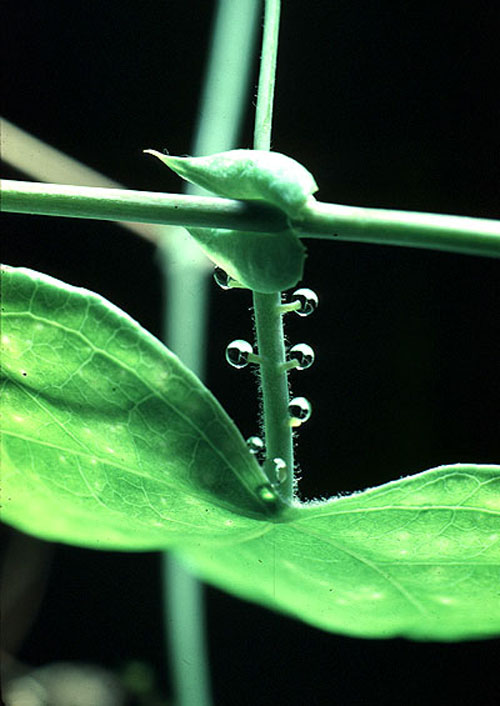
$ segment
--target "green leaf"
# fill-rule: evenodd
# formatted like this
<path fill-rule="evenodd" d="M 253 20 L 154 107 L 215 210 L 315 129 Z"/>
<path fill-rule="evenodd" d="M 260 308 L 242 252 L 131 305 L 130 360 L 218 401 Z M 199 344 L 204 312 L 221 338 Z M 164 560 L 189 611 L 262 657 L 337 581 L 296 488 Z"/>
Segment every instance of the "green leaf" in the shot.
<path fill-rule="evenodd" d="M 282 291 L 295 286 L 302 278 L 305 250 L 298 237 L 290 230 L 279 233 L 263 233 L 232 231 L 220 229 L 188 228 L 189 232 L 210 258 L 233 278 L 246 287 L 254 291 L 266 293 Z"/>
<path fill-rule="evenodd" d="M 204 579 L 239 596 L 287 613 L 323 629 L 357 637 L 386 638 L 400 636 L 420 640 L 462 640 L 500 635 L 500 466 L 458 465 L 437 468 L 356 494 L 299 507 L 287 514 L 290 521 L 262 526 L 261 535 L 229 547 L 190 550 L 188 554 L 193 568 Z"/>
<path fill-rule="evenodd" d="M 268 481 L 231 420 L 201 382 L 169 351 L 128 316 L 96 294 L 63 283 L 34 271 L 2 267 L 2 338 L 0 392 L 2 400 L 2 459 L 3 521 L 39 537 L 98 548 L 147 549 L 185 543 L 187 539 L 236 538 L 255 529 L 266 516 L 266 505 L 258 489 Z"/>
<path fill-rule="evenodd" d="M 446 465 L 353 495 L 283 508 L 229 417 L 202 384 L 157 340 L 126 315 L 97 295 L 28 270 L 6 268 L 2 269 L 2 374 L 0 385 L 2 400 L 2 520 L 18 528 L 43 538 L 102 549 L 139 550 L 173 548 L 188 559 L 199 576 L 229 592 L 296 617 L 325 630 L 370 638 L 401 636 L 421 640 L 461 640 L 500 635 L 500 465 Z"/>
<path fill-rule="evenodd" d="M 258 150 L 238 149 L 201 157 L 177 157 L 163 154 L 154 150 L 145 150 L 146 153 L 154 155 L 175 172 L 188 181 L 204 188 L 219 196 L 227 198 L 264 201 L 281 209 L 291 218 L 295 218 L 306 203 L 318 189 L 317 185 L 311 173 L 297 161 L 281 153 Z"/>

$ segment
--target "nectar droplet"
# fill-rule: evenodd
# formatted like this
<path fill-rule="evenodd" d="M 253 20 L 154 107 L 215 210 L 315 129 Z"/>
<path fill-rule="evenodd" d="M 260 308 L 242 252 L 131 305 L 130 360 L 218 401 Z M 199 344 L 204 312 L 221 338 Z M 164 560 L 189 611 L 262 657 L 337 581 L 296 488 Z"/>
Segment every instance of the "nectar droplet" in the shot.
<path fill-rule="evenodd" d="M 282 483 L 286 480 L 287 476 L 287 466 L 285 461 L 281 457 L 277 457 L 272 459 L 269 459 L 265 462 L 264 467 L 266 474 L 269 478 L 274 479 L 274 483 L 278 485 Z"/>
<path fill-rule="evenodd" d="M 250 436 L 246 441 L 247 446 L 251 454 L 257 455 L 264 450 L 264 442 L 260 437 L 256 436 Z"/>
<path fill-rule="evenodd" d="M 267 483 L 258 487 L 256 490 L 258 496 L 264 503 L 270 504 L 276 502 L 278 498 L 278 494 L 271 484 Z"/>
<path fill-rule="evenodd" d="M 298 426 L 306 421 L 311 417 L 312 409 L 310 402 L 305 397 L 295 397 L 290 402 L 288 408 L 292 426 Z"/>
<path fill-rule="evenodd" d="M 232 288 L 231 282 L 232 284 L 233 280 L 227 272 L 219 267 L 215 267 L 213 277 L 216 283 L 220 288 L 224 290 L 228 290 Z"/>
<path fill-rule="evenodd" d="M 308 316 L 314 312 L 318 306 L 319 300 L 317 294 L 312 290 L 308 288 L 301 288 L 294 291 L 292 295 L 292 300 L 298 300 L 300 304 L 300 308 L 296 309 L 295 312 L 298 316 L 304 317 Z"/>
<path fill-rule="evenodd" d="M 237 339 L 228 344 L 225 354 L 227 362 L 234 367 L 240 369 L 248 365 L 250 355 L 253 354 L 253 349 L 250 343 L 241 339 Z"/>
<path fill-rule="evenodd" d="M 291 347 L 289 351 L 289 359 L 297 361 L 296 369 L 301 370 L 305 370 L 313 365 L 315 358 L 314 350 L 307 344 L 303 343 L 299 343 Z"/>

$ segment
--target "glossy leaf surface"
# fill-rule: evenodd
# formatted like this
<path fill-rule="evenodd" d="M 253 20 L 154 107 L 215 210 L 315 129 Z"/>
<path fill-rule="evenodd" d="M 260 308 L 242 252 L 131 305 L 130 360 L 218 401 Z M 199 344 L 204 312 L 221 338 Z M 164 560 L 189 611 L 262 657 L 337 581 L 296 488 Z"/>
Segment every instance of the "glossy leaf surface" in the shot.
<path fill-rule="evenodd" d="M 4 268 L 1 277 L 2 292 L 1 411 L 3 509 L 2 519 L 18 528 L 44 538 L 94 547 L 124 549 L 144 549 L 185 542 L 187 537 L 232 536 L 248 528 L 248 516 L 260 516 L 266 509 L 256 489 L 267 480 L 235 426 L 203 384 L 169 351 L 128 316 L 97 295 L 29 270 Z"/>
<path fill-rule="evenodd" d="M 297 236 L 291 230 L 278 233 L 262 233 L 233 231 L 221 229 L 189 228 L 189 232 L 215 264 L 219 265 L 233 278 L 251 290 L 266 293 L 279 292 L 295 286 L 302 278 L 305 255 L 305 249 Z"/>
<path fill-rule="evenodd" d="M 323 629 L 360 637 L 382 638 L 402 636 L 420 640 L 457 640 L 500 635 L 500 466 L 454 465 L 440 467 L 356 494 L 298 508 L 296 515 L 290 522 L 262 527 L 261 535 L 236 546 L 191 552 L 192 565 L 201 576 L 222 588 L 240 596 L 291 614 Z"/>

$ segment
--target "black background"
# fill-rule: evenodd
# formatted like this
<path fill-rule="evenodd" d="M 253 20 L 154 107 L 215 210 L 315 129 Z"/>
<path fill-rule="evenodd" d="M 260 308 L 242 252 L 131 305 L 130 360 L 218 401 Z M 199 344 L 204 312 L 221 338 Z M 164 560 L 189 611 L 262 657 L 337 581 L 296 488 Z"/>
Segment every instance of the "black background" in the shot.
<path fill-rule="evenodd" d="M 321 307 L 311 319 L 287 318 L 289 341 L 307 340 L 317 351 L 315 367 L 292 378 L 294 392 L 311 398 L 315 414 L 300 432 L 298 452 L 302 496 L 309 498 L 364 488 L 446 462 L 500 462 L 499 392 L 500 294 L 498 260 L 400 248 L 310 240 L 305 281 L 320 294 Z M 282 11 L 273 147 L 300 160 L 316 175 L 322 201 L 499 218 L 498 3 L 347 2 L 287 0 Z M 3 32 L 5 116 L 24 129 L 130 188 L 177 191 L 182 184 L 141 153 L 146 146 L 186 155 L 191 145 L 214 4 L 197 0 L 163 0 L 106 2 L 7 0 L 4 11 Z M 403 640 L 367 641 L 328 634 L 208 588 L 208 621 L 215 704 L 420 704 L 430 701 L 459 704 L 499 704 L 499 640 L 452 644 L 414 643 Z M 37 666 L 57 660 L 84 660 L 116 669 L 132 658 L 152 663 L 167 695 L 170 687 L 163 661 L 158 555 L 110 554 L 57 546 L 41 610 L 18 656 L 24 662 Z M 25 265 L 101 293 L 159 336 L 162 289 L 154 247 L 109 223 L 4 214 L 2 230 L 2 260 L 12 265 Z M 224 347 L 231 338 L 252 336 L 247 293 L 222 291 L 211 287 L 207 384 L 247 436 L 257 431 L 254 377 L 224 364 Z M 240 146 L 251 147 L 254 109 L 249 95 L 247 119 Z M 5 177 L 25 178 L 4 166 Z"/>

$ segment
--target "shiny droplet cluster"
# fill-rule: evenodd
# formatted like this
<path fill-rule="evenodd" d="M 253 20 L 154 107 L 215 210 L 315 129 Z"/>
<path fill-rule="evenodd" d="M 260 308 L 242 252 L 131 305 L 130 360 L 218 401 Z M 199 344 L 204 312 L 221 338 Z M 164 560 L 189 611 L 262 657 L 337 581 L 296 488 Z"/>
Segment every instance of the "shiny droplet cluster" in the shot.
<path fill-rule="evenodd" d="M 268 477 L 275 479 L 276 484 L 281 484 L 286 480 L 287 476 L 287 467 L 286 463 L 282 458 L 276 457 L 277 458 L 270 459 L 266 462 L 268 467 Z"/>
<path fill-rule="evenodd" d="M 246 441 L 247 446 L 251 454 L 257 455 L 264 450 L 264 442 L 260 437 L 256 436 L 250 436 Z"/>
<path fill-rule="evenodd" d="M 253 349 L 250 343 L 241 339 L 237 339 L 229 343 L 225 352 L 227 362 L 232 366 L 239 369 L 243 368 L 249 364 L 249 358 L 253 353 Z"/>
<path fill-rule="evenodd" d="M 308 288 L 301 288 L 294 291 L 292 295 L 292 301 L 299 301 L 300 307 L 295 309 L 295 313 L 303 318 L 310 315 L 317 309 L 319 302 L 317 294 L 312 290 Z"/>
<path fill-rule="evenodd" d="M 234 282 L 233 278 L 231 278 L 229 274 L 219 267 L 215 267 L 213 277 L 217 285 L 224 290 L 228 290 L 232 288 L 232 282 Z"/>
<path fill-rule="evenodd" d="M 313 364 L 315 359 L 315 354 L 313 349 L 307 343 L 299 343 L 291 347 L 289 351 L 289 360 L 296 360 L 296 369 L 303 370 L 310 368 Z"/>
<path fill-rule="evenodd" d="M 214 280 L 218 286 L 224 290 L 237 289 L 248 289 L 248 287 L 235 279 L 230 275 L 222 268 L 217 266 L 214 270 L 213 276 Z"/>
<path fill-rule="evenodd" d="M 278 499 L 278 494 L 277 492 L 270 483 L 265 483 L 256 488 L 256 492 L 258 496 L 263 502 L 267 504 L 271 504 L 275 503 Z"/>
<path fill-rule="evenodd" d="M 300 305 L 294 309 L 295 313 L 302 317 L 308 316 L 314 312 L 318 306 L 319 301 L 318 297 L 314 291 L 308 288 L 301 288 L 294 291 L 291 298 L 291 304 Z M 313 365 L 315 358 L 315 354 L 311 346 L 305 343 L 299 343 L 292 346 L 288 352 L 288 364 L 289 368 L 294 367 L 299 370 L 304 370 L 309 368 Z M 305 397 L 295 397 L 289 402 L 288 409 L 291 427 L 298 427 L 309 419 L 311 415 L 312 409 L 310 402 Z"/>
<path fill-rule="evenodd" d="M 292 426 L 298 426 L 307 421 L 311 417 L 312 409 L 310 402 L 305 397 L 295 397 L 290 402 L 288 408 Z"/>
<path fill-rule="evenodd" d="M 263 439 L 258 436 L 250 436 L 246 442 L 249 452 L 259 460 L 259 455 L 269 482 L 258 486 L 255 491 L 260 500 L 267 505 L 274 506 L 279 499 L 279 487 L 286 482 L 290 472 L 284 459 L 280 457 L 269 457 L 264 462 L 265 446 Z M 317 295 L 313 290 L 304 287 L 294 290 L 287 304 L 280 305 L 282 315 L 293 310 L 298 316 L 305 317 L 311 315 L 318 306 L 319 300 Z M 234 339 L 226 348 L 225 354 L 227 362 L 232 366 L 238 369 L 244 368 L 250 363 L 261 363 L 260 357 L 254 353 L 253 347 L 248 341 L 241 339 Z M 306 370 L 312 366 L 315 360 L 315 352 L 308 343 L 297 343 L 289 348 L 286 362 L 282 370 L 289 370 L 293 368 L 300 370 Z M 298 427 L 310 418 L 312 410 L 310 402 L 305 397 L 295 397 L 289 401 L 288 410 L 288 420 L 291 427 Z M 216 267 L 214 273 L 214 280 L 224 291 L 240 285 L 220 267 Z"/>

